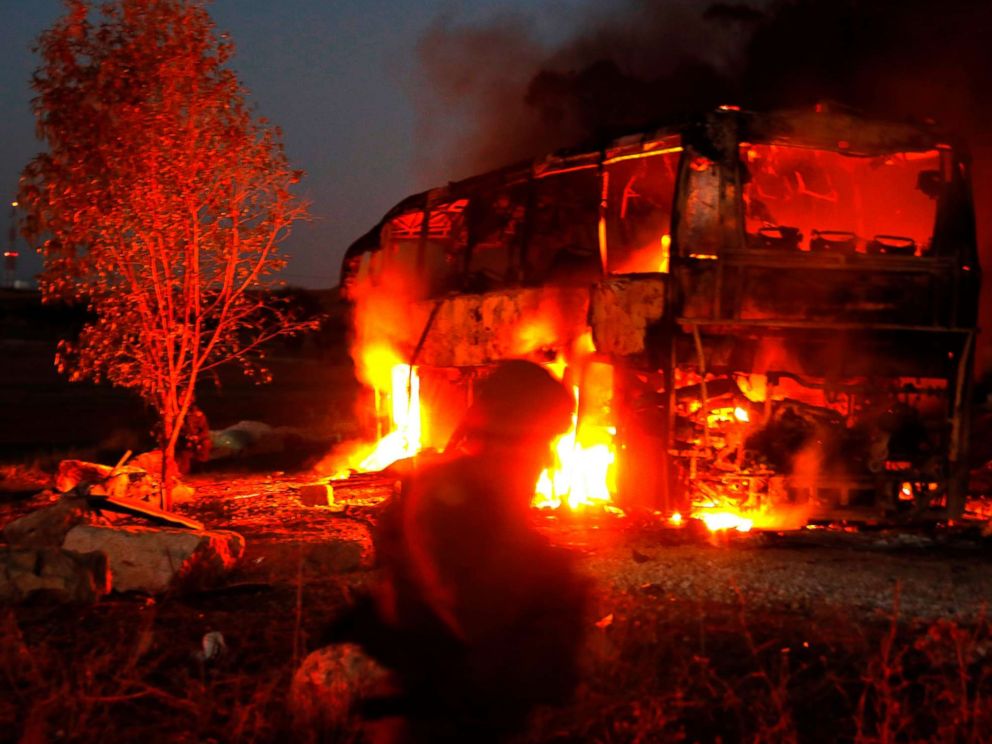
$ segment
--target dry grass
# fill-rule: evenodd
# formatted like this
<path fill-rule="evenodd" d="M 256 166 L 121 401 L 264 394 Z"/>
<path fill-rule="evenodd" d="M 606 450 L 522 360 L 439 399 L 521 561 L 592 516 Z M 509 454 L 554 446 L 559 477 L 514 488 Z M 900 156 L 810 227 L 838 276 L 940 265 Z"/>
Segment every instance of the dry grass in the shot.
<path fill-rule="evenodd" d="M 814 618 L 790 613 L 752 612 L 743 599 L 736 607 L 664 606 L 662 602 L 632 598 L 613 609 L 614 622 L 591 635 L 588 681 L 573 709 L 543 712 L 526 741 L 665 742 L 669 741 L 832 742 L 836 741 L 875 742 L 917 741 L 986 742 L 992 726 L 992 678 L 987 657 L 992 650 L 992 625 L 984 619 L 965 627 L 946 620 L 927 624 L 901 623 L 896 605 L 891 616 L 863 625 L 844 616 Z"/>
<path fill-rule="evenodd" d="M 600 597 L 601 612 L 614 616 L 603 628 L 590 624 L 584 686 L 570 708 L 540 711 L 524 741 L 576 741 L 619 742 L 692 741 L 810 742 L 823 741 L 889 742 L 902 741 L 980 742 L 992 728 L 992 678 L 987 657 L 992 650 L 992 625 L 984 619 L 965 627 L 945 620 L 926 625 L 900 622 L 897 602 L 890 617 L 865 625 L 847 619 L 752 611 L 743 597 L 735 606 L 686 605 L 647 594 Z M 0 614 L 0 717 L 20 741 L 95 741 L 260 742 L 313 738 L 293 731 L 285 699 L 300 650 L 342 598 L 339 584 L 298 584 L 250 594 L 163 598 L 158 604 L 131 597 L 88 608 L 23 607 Z M 221 630 L 230 650 L 212 663 L 195 657 L 203 632 Z"/>

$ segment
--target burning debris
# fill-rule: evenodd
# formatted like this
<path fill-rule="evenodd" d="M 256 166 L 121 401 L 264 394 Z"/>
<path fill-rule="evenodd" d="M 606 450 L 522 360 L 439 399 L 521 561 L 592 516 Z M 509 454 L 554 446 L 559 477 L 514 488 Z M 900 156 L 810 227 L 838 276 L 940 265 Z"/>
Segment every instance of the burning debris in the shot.
<path fill-rule="evenodd" d="M 535 506 L 578 509 L 597 504 L 611 509 L 656 512 L 671 523 L 698 516 L 712 529 L 798 528 L 812 521 L 932 521 L 960 517 L 965 500 L 967 432 L 979 283 L 967 153 L 960 144 L 926 128 L 872 121 L 826 110 L 756 115 L 727 107 L 687 124 L 618 139 L 599 152 L 560 154 L 409 197 L 347 252 L 341 283 L 353 305 L 354 355 L 361 379 L 374 391 L 363 412 L 378 440 L 374 447 L 344 460 L 337 475 L 382 469 L 398 459 L 447 447 L 457 418 L 490 366 L 501 359 L 525 358 L 540 362 L 575 393 L 572 427 L 554 446 L 556 461 L 535 484 Z"/>

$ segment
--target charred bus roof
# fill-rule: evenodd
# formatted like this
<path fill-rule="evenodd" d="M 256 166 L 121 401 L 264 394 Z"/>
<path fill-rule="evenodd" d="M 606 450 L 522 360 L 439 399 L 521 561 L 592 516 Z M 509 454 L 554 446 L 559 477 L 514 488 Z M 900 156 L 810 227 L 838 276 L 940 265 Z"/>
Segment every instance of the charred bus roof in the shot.
<path fill-rule="evenodd" d="M 378 232 L 390 219 L 407 212 L 420 211 L 434 205 L 487 195 L 499 189 L 567 171 L 599 168 L 606 162 L 627 158 L 648 157 L 663 153 L 667 148 L 687 146 L 712 159 L 733 157 L 740 142 L 798 146 L 864 157 L 878 156 L 899 152 L 954 151 L 954 161 L 965 164 L 969 161 L 967 150 L 958 138 L 929 126 L 865 118 L 859 114 L 833 110 L 819 104 L 816 108 L 767 113 L 756 113 L 725 106 L 703 117 L 620 137 L 597 149 L 577 148 L 562 150 L 542 157 L 520 162 L 409 196 L 390 209 L 379 223 L 350 246 L 345 255 L 343 279 L 356 256 L 379 249 Z"/>

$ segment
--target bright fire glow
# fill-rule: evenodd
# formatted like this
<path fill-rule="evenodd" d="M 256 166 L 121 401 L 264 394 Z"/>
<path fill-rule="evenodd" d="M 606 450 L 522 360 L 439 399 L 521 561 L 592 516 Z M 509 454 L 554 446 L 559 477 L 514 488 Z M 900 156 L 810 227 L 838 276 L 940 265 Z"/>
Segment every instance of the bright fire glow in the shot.
<path fill-rule="evenodd" d="M 615 455 L 614 444 L 615 428 L 580 420 L 574 412 L 570 430 L 556 440 L 552 446 L 554 465 L 542 473 L 535 489 L 534 506 L 545 508 L 569 507 L 573 510 L 598 505 L 609 509 L 615 489 Z M 361 472 L 380 471 L 398 460 L 416 455 L 423 447 L 424 422 L 429 418 L 421 408 L 419 376 L 416 369 L 402 363 L 392 364 L 387 375 L 383 374 L 382 366 L 396 358 L 380 349 L 364 359 L 367 368 L 376 370 L 368 377 L 386 383 L 382 389 L 375 387 L 379 405 L 389 404 L 389 431 L 374 444 L 372 451 L 352 457 L 351 468 Z M 547 366 L 559 379 L 567 367 L 561 358 Z M 591 342 L 580 338 L 575 346 L 584 352 Z M 578 401 L 579 389 L 573 386 L 573 393 Z"/>
<path fill-rule="evenodd" d="M 391 383 L 388 391 L 391 405 L 390 409 L 392 430 L 376 443 L 374 449 L 360 463 L 357 469 L 361 471 L 374 471 L 381 470 L 400 459 L 416 455 L 422 449 L 422 431 L 419 390 L 420 382 L 416 369 L 404 364 L 397 364 L 392 367 L 390 374 Z"/>
<path fill-rule="evenodd" d="M 753 520 L 736 513 L 727 511 L 716 511 L 698 510 L 695 515 L 702 520 L 708 529 L 713 532 L 725 530 L 735 530 L 739 532 L 747 532 L 751 530 L 754 524 Z"/>
<path fill-rule="evenodd" d="M 537 484 L 533 505 L 539 508 L 558 508 L 565 504 L 572 509 L 610 504 L 615 486 L 614 466 L 615 462 L 615 453 L 613 445 L 614 428 L 579 423 L 577 413 L 573 413 L 571 429 L 553 443 L 554 465 L 543 471 Z M 578 397 L 578 388 L 573 388 L 573 393 Z"/>
<path fill-rule="evenodd" d="M 670 259 L 671 237 L 669 234 L 662 234 L 660 241 L 660 258 L 658 268 L 658 272 L 663 273 L 669 273 L 670 267 Z"/>
<path fill-rule="evenodd" d="M 582 393 L 578 385 L 571 387 L 576 403 L 570 430 L 552 443 L 553 464 L 540 474 L 532 504 L 538 508 L 582 511 L 591 508 L 621 514 L 612 504 L 616 489 L 616 429 L 610 416 L 613 373 L 612 367 L 590 360 L 591 339 L 580 338 L 574 344 L 569 357 L 588 360 L 578 366 L 570 366 L 562 355 L 546 366 L 559 380 L 569 374 L 582 380 Z M 401 362 L 399 356 L 387 347 L 370 347 L 362 359 L 367 379 L 373 381 L 381 427 L 387 432 L 378 442 L 349 458 L 349 469 L 364 472 L 381 471 L 400 459 L 416 456 L 423 448 L 430 413 L 422 409 L 418 370 Z M 701 522 L 712 533 L 734 531 L 742 534 L 755 529 L 796 529 L 806 524 L 806 513 L 791 514 L 747 504 L 741 494 L 728 491 L 722 483 L 696 481 L 697 492 L 690 513 L 673 513 L 664 518 L 673 527 L 685 526 L 689 516 Z M 743 405 L 711 410 L 706 418 L 709 425 L 750 423 L 750 413 Z M 912 492 L 912 485 L 907 483 L 901 489 L 900 498 Z"/>
<path fill-rule="evenodd" d="M 780 504 L 746 504 L 736 503 L 734 497 L 726 497 L 722 495 L 719 486 L 699 484 L 701 498 L 694 500 L 691 513 L 692 517 L 702 521 L 710 532 L 727 531 L 748 532 L 753 529 L 766 530 L 794 530 L 803 528 L 808 523 L 808 505 L 804 504 L 788 505 Z"/>

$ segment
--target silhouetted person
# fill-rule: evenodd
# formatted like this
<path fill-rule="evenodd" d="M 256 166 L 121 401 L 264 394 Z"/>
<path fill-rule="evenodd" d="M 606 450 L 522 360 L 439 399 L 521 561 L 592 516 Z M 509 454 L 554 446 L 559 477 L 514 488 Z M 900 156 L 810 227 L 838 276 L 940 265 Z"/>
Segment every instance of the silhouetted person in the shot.
<path fill-rule="evenodd" d="M 568 554 L 556 548 L 531 526 L 530 505 L 538 477 L 548 460 L 550 441 L 569 427 L 573 402 L 569 393 L 540 366 L 515 359 L 501 364 L 477 386 L 475 400 L 444 454 L 412 462 L 401 489 L 381 517 L 376 536 L 377 555 L 385 574 L 377 596 L 365 600 L 331 629 L 337 639 L 361 643 L 369 655 L 394 672 L 401 693 L 366 706 L 368 716 L 401 715 L 406 722 L 401 741 L 495 741 L 521 729 L 534 705 L 566 701 L 577 683 L 577 656 L 584 616 L 586 581 L 578 575 Z"/>
<path fill-rule="evenodd" d="M 194 464 L 201 464 L 208 461 L 212 447 L 209 425 L 206 416 L 200 408 L 194 404 L 191 405 L 183 422 L 182 429 L 176 445 L 176 460 L 180 473 L 189 474 Z"/>

